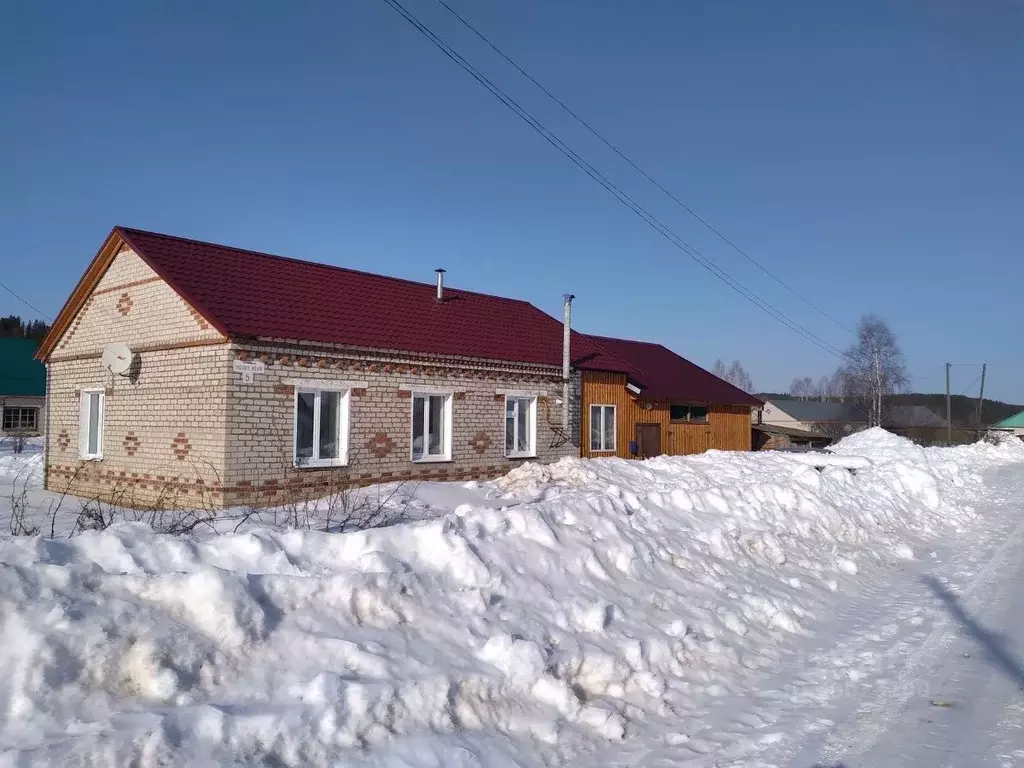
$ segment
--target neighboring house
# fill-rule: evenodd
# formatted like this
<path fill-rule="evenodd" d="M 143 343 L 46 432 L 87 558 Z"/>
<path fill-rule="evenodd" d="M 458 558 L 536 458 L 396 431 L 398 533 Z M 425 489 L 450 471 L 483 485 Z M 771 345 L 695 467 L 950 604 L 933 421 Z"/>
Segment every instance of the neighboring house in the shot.
<path fill-rule="evenodd" d="M 755 418 L 755 423 L 782 427 L 824 435 L 834 440 L 867 427 L 867 414 L 855 404 L 847 403 L 776 399 L 767 401 Z"/>
<path fill-rule="evenodd" d="M 751 450 L 750 412 L 762 405 L 761 401 L 660 345 L 591 335 L 587 338 L 612 355 L 611 361 L 628 363 L 629 370 L 603 370 L 601 361 L 582 361 L 581 394 L 583 421 L 582 456 L 589 457 L 613 455 L 625 458 L 699 453 L 710 449 Z"/>
<path fill-rule="evenodd" d="M 818 433 L 784 426 L 754 423 L 752 427 L 753 436 L 752 441 L 752 450 L 771 450 L 802 449 L 813 450 L 825 448 L 832 442 L 832 438 Z"/>
<path fill-rule="evenodd" d="M 1021 412 L 1007 418 L 993 425 L 991 429 L 1009 432 L 1020 437 L 1024 438 L 1024 411 Z"/>
<path fill-rule="evenodd" d="M 629 456 L 638 423 L 658 425 L 665 437 L 642 433 L 644 452 L 692 452 L 710 447 L 749 448 L 749 435 L 727 437 L 729 418 L 742 411 L 746 423 L 755 400 L 659 346 L 587 337 L 568 328 L 569 296 L 561 323 L 526 302 L 443 287 L 441 272 L 431 285 L 131 229 L 114 228 L 71 295 L 38 352 L 49 368 L 50 408 L 46 487 L 147 506 L 265 504 L 324 495 L 340 487 L 390 481 L 463 480 L 496 476 L 527 460 L 551 461 L 563 456 L 584 454 Z M 591 404 L 602 406 L 600 438 L 591 444 Z"/>
<path fill-rule="evenodd" d="M 0 424 L 0 436 L 19 435 L 39 435 L 45 431 L 46 396 L 46 367 L 35 359 L 36 345 L 34 340 L 21 338 L 0 338 L 0 410 L 2 417 Z"/>

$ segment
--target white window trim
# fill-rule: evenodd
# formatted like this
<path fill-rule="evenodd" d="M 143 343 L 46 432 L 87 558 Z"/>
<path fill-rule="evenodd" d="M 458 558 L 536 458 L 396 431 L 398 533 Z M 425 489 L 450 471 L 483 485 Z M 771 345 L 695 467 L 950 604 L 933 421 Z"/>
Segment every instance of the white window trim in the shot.
<path fill-rule="evenodd" d="M 83 387 L 80 392 L 79 425 L 79 452 L 80 458 L 87 461 L 102 460 L 103 456 L 103 443 L 105 428 L 105 406 L 106 392 L 104 387 Z M 88 453 L 89 437 L 88 432 L 90 420 L 88 410 L 88 406 L 91 394 L 100 394 L 99 403 L 99 415 L 97 421 L 97 453 Z"/>
<path fill-rule="evenodd" d="M 588 442 L 590 446 L 590 453 L 615 453 L 617 444 L 617 406 L 613 404 L 592 403 L 589 407 L 588 420 Z M 610 448 L 594 448 L 591 434 L 593 427 L 593 416 L 592 409 L 596 407 L 601 408 L 602 420 L 604 419 L 604 408 L 612 408 L 612 423 L 613 427 L 612 440 L 612 444 Z M 600 431 L 602 446 L 604 442 L 604 423 L 602 423 Z"/>
<path fill-rule="evenodd" d="M 499 388 L 494 390 L 496 395 L 503 395 L 507 397 L 519 397 L 524 398 L 535 397 L 545 397 L 549 396 L 549 392 L 545 390 L 517 389 Z"/>
<path fill-rule="evenodd" d="M 530 450 L 524 452 L 516 451 L 506 451 L 505 456 L 512 459 L 533 458 L 537 457 L 536 432 L 536 422 L 538 398 L 534 395 L 525 395 L 507 394 L 505 398 L 505 406 L 502 413 L 502 436 L 507 444 L 507 417 L 508 401 L 530 400 L 530 409 L 528 421 L 528 433 Z"/>
<path fill-rule="evenodd" d="M 414 463 L 439 463 L 452 461 L 452 453 L 453 433 L 452 424 L 453 398 L 454 392 L 450 390 L 440 390 L 432 388 L 419 388 L 412 390 L 402 390 L 411 392 L 410 403 L 410 460 Z M 414 441 L 415 400 L 417 396 L 429 397 L 434 396 L 441 396 L 445 397 L 444 418 L 444 428 L 443 437 L 445 452 L 440 455 L 424 455 L 418 458 L 414 454 Z M 424 422 L 424 441 L 428 443 L 428 425 Z M 424 411 L 429 414 L 429 405 Z"/>
<path fill-rule="evenodd" d="M 306 380 L 294 384 L 293 407 L 293 467 L 301 469 L 348 466 L 349 421 L 350 390 L 324 386 L 325 382 L 317 382 L 313 380 Z M 320 392 L 338 393 L 340 397 L 339 410 L 339 458 L 323 459 L 314 458 L 319 450 L 320 420 Z M 313 435 L 313 447 L 314 457 L 300 462 L 297 453 L 298 423 L 298 400 L 300 392 L 315 393 Z"/>
<path fill-rule="evenodd" d="M 282 378 L 280 384 L 293 386 L 307 391 L 317 390 L 343 392 L 352 389 L 365 389 L 369 387 L 368 382 L 364 381 L 352 381 L 332 380 L 309 378 Z"/>
<path fill-rule="evenodd" d="M 398 385 L 398 391 L 402 393 L 407 392 L 413 395 L 441 395 L 450 396 L 456 393 L 450 388 L 422 386 L 414 387 L 405 384 L 403 385 Z"/>

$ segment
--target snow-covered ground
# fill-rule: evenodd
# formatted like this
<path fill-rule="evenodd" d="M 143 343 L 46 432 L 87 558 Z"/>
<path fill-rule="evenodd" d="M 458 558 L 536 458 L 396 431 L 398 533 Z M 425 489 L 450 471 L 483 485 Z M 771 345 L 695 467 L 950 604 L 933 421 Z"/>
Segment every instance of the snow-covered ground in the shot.
<path fill-rule="evenodd" d="M 492 483 L 418 485 L 408 506 L 419 520 L 370 531 L 334 533 L 273 527 L 252 519 L 236 532 L 171 536 L 134 522 L 70 536 L 75 501 L 61 514 L 56 537 L 0 537 L 0 764 L 140 765 L 217 764 L 428 766 L 597 765 L 835 765 L 854 744 L 876 764 L 901 764 L 872 753 L 876 724 L 905 704 L 902 687 L 884 688 L 897 665 L 878 649 L 936 641 L 940 613 L 920 610 L 935 590 L 916 576 L 938 561 L 958 565 L 948 590 L 976 583 L 979 562 L 1014 538 L 1024 478 L 1024 442 L 923 450 L 877 429 L 844 439 L 833 456 L 723 452 L 642 462 L 565 460 L 553 466 L 527 465 Z M 0 455 L 0 533 L 7 533 L 11 506 L 39 459 Z M 53 508 L 54 496 L 29 486 L 26 498 L 37 517 Z M 860 711 L 851 701 L 879 703 Z"/>

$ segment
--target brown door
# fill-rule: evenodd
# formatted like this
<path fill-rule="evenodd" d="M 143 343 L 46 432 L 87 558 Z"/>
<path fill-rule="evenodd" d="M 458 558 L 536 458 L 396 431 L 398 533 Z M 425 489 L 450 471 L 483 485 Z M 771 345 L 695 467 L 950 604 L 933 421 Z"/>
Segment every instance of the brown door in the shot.
<path fill-rule="evenodd" d="M 650 458 L 661 455 L 661 432 L 659 424 L 636 424 L 636 432 L 637 452 L 639 457 L 644 458 Z"/>

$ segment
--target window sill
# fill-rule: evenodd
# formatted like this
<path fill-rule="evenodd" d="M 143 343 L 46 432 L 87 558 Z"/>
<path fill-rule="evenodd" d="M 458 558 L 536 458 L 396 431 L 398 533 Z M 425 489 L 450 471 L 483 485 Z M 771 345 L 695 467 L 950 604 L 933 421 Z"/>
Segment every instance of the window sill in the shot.
<path fill-rule="evenodd" d="M 537 458 L 536 452 L 529 452 L 527 453 L 507 453 L 505 456 L 506 459 L 513 460 L 529 459 L 533 459 Z"/>
<path fill-rule="evenodd" d="M 427 457 L 415 458 L 411 459 L 412 463 L 419 464 L 444 463 L 453 461 L 450 456 L 431 456 Z"/>
<path fill-rule="evenodd" d="M 293 462 L 293 467 L 296 469 L 318 469 L 343 467 L 347 466 L 347 460 L 340 460 L 314 461 L 305 462 L 301 463 Z"/>
<path fill-rule="evenodd" d="M 87 461 L 85 462 L 96 461 L 102 461 L 103 457 L 101 453 L 96 455 L 89 455 L 80 457 L 81 461 Z"/>
<path fill-rule="evenodd" d="M 611 448 L 613 449 L 591 449 L 589 453 L 615 453 L 617 449 Z"/>
<path fill-rule="evenodd" d="M 676 420 L 671 420 L 670 423 L 672 425 L 678 425 L 701 426 L 709 426 L 709 421 L 698 421 Z"/>

